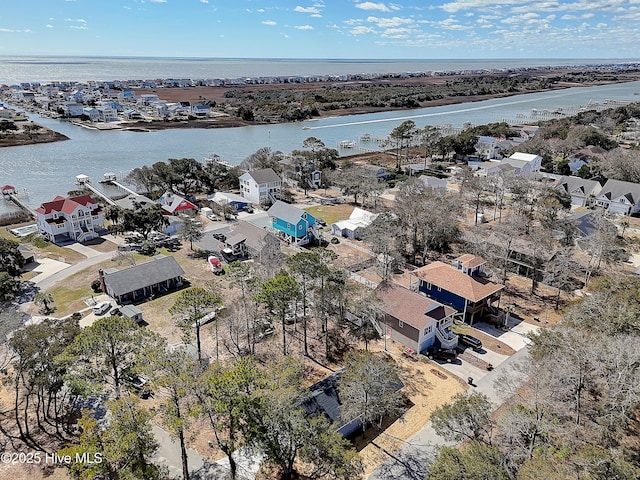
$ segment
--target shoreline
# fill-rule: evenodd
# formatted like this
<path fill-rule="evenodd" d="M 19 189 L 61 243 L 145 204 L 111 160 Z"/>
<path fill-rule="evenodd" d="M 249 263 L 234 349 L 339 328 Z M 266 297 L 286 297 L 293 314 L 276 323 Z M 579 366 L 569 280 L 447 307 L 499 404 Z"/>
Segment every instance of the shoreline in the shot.
<path fill-rule="evenodd" d="M 549 68 L 514 72 L 470 73 L 452 72 L 445 75 L 419 76 L 402 78 L 398 75 L 392 78 L 326 82 L 275 83 L 220 86 L 168 87 L 163 88 L 133 89 L 135 95 L 154 94 L 161 100 L 170 103 L 185 102 L 209 104 L 218 111 L 218 116 L 205 118 L 175 119 L 120 120 L 116 122 L 97 123 L 72 119 L 64 119 L 77 126 L 99 131 L 108 130 L 136 131 L 141 133 L 173 129 L 213 129 L 289 123 L 301 123 L 309 120 L 387 112 L 410 112 L 417 109 L 471 103 L 532 93 L 550 92 L 576 87 L 589 87 L 640 81 L 640 69 L 623 71 L 582 68 Z M 337 97 L 332 104 L 317 103 L 313 113 L 298 119 L 288 119 L 275 115 L 259 117 L 255 119 L 244 119 L 234 115 L 239 108 L 257 107 L 263 97 L 272 97 L 274 105 L 287 106 L 296 103 L 296 97 L 305 98 L 324 97 L 332 94 Z M 365 97 L 352 101 L 357 95 L 370 93 L 375 88 L 401 100 L 419 98 L 420 101 L 388 103 L 367 102 Z M 57 136 L 44 134 L 29 139 L 21 138 L 13 142 L 5 140 L 0 147 L 16 146 L 59 141 L 67 138 L 62 135 Z M 45 116 L 49 112 L 18 103 L 20 108 Z"/>

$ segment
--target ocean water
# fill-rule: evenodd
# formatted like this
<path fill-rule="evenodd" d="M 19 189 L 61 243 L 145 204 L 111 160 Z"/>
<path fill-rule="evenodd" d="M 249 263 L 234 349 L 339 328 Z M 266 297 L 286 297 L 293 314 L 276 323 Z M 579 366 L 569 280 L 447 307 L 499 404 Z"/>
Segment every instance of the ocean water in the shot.
<path fill-rule="evenodd" d="M 60 56 L 34 57 L 0 56 L 0 84 L 10 85 L 25 82 L 77 81 L 98 80 L 128 80 L 174 78 L 202 79 L 271 76 L 300 76 L 375 73 L 429 72 L 506 69 L 527 67 L 637 63 L 638 59 L 519 59 L 485 60 L 470 59 L 464 60 L 430 60 L 382 59 L 378 60 L 302 59 L 170 58 L 130 57 L 66 57 Z"/>

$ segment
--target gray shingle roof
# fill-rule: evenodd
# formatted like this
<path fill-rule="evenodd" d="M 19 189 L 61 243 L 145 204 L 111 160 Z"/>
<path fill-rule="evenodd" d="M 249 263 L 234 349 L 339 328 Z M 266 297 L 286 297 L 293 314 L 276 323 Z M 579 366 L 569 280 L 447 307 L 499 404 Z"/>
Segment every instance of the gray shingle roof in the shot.
<path fill-rule="evenodd" d="M 294 206 L 278 200 L 269 209 L 267 214 L 271 217 L 275 217 L 279 219 L 287 222 L 293 225 L 298 223 L 305 213 L 310 217 L 312 216 L 305 211 Z"/>
<path fill-rule="evenodd" d="M 610 200 L 622 197 L 624 196 L 634 205 L 640 202 L 640 184 L 610 179 L 604 184 L 601 190 L 599 196 L 604 196 Z"/>
<path fill-rule="evenodd" d="M 281 179 L 272 168 L 263 169 L 250 171 L 248 173 L 254 180 L 258 184 L 265 184 L 269 183 L 280 182 Z"/>
<path fill-rule="evenodd" d="M 152 261 L 139 265 L 131 267 L 111 273 L 103 272 L 105 284 L 107 285 L 110 293 L 116 296 L 123 295 L 127 293 L 160 283 L 167 280 L 179 277 L 184 275 L 184 271 L 177 262 L 174 257 L 168 256 L 167 257 L 157 258 Z"/>

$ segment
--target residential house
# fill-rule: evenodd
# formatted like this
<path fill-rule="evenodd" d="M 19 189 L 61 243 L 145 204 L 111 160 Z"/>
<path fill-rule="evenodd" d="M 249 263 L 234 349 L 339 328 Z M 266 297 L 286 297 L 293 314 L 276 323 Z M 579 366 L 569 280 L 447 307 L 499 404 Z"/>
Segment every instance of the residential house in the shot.
<path fill-rule="evenodd" d="M 499 152 L 499 141 L 497 138 L 486 136 L 479 136 L 477 142 L 475 146 L 476 151 L 479 157 L 485 160 L 489 160 L 498 159 L 502 158 Z"/>
<path fill-rule="evenodd" d="M 214 194 L 208 197 L 208 200 L 212 201 L 224 209 L 224 207 L 228 205 L 232 209 L 238 212 L 251 205 L 247 198 L 230 192 L 215 192 Z"/>
<path fill-rule="evenodd" d="M 254 170 L 245 173 L 239 177 L 240 187 L 242 196 L 252 203 L 257 205 L 272 204 L 279 198 L 282 185 L 282 180 L 271 167 L 266 169 Z"/>
<path fill-rule="evenodd" d="M 191 109 L 192 114 L 197 117 L 206 117 L 209 115 L 210 109 L 209 105 L 203 104 L 194 104 Z"/>
<path fill-rule="evenodd" d="M 500 172 L 494 168 L 497 167 L 500 169 L 503 166 L 508 166 L 507 169 L 513 169 L 514 174 L 519 175 L 530 176 L 540 172 L 542 159 L 543 158 L 538 155 L 516 152 L 509 157 L 498 161 L 492 161 L 484 165 L 482 175 L 492 175 Z"/>
<path fill-rule="evenodd" d="M 360 418 L 344 419 L 341 414 L 341 408 L 342 402 L 340 398 L 339 381 L 345 369 L 337 371 L 326 377 L 309 387 L 309 393 L 301 400 L 301 405 L 308 415 L 323 415 L 327 421 L 336 426 L 336 431 L 346 438 L 361 430 L 363 426 Z M 404 385 L 399 381 L 392 386 L 399 391 Z"/>
<path fill-rule="evenodd" d="M 162 207 L 165 213 L 169 215 L 177 215 L 180 213 L 193 212 L 197 211 L 197 206 L 188 200 L 170 191 L 166 191 L 157 201 Z"/>
<path fill-rule="evenodd" d="M 104 217 L 101 207 L 88 195 L 65 198 L 61 196 L 56 196 L 53 201 L 43 203 L 36 211 L 36 222 L 40 235 L 54 243 L 60 243 L 70 241 L 82 242 L 97 238 L 104 229 Z"/>
<path fill-rule="evenodd" d="M 107 294 L 121 304 L 133 303 L 147 298 L 153 295 L 161 294 L 183 285 L 184 281 L 183 277 L 184 272 L 173 256 L 156 255 L 152 261 L 119 270 L 112 268 L 99 270 L 99 276 L 103 292 Z"/>
<path fill-rule="evenodd" d="M 120 208 L 130 210 L 143 209 L 147 209 L 151 207 L 157 203 L 143 195 L 132 193 L 120 199 L 114 201 L 115 205 Z"/>
<path fill-rule="evenodd" d="M 578 151 L 571 155 L 568 159 L 568 164 L 571 172 L 576 173 L 581 167 L 589 164 L 595 159 L 600 159 L 607 151 L 598 146 L 590 145 Z"/>
<path fill-rule="evenodd" d="M 100 113 L 98 109 L 91 107 L 87 107 L 83 108 L 83 115 L 87 116 L 91 122 L 96 122 L 100 121 Z"/>
<path fill-rule="evenodd" d="M 583 179 L 579 177 L 569 176 L 562 176 L 553 183 L 554 188 L 563 190 L 571 196 L 571 205 L 574 206 L 586 207 L 591 205 L 601 190 L 602 187 L 598 181 Z"/>
<path fill-rule="evenodd" d="M 493 303 L 498 304 L 504 286 L 490 281 L 483 276 L 485 262 L 482 258 L 471 255 L 464 255 L 454 260 L 452 264 L 448 264 L 438 261 L 430 263 L 411 272 L 410 287 L 422 293 L 435 300 L 451 306 L 462 313 L 463 319 L 468 321 L 472 324 L 474 320 L 480 320 L 485 314 L 498 313 Z"/>
<path fill-rule="evenodd" d="M 299 245 L 305 245 L 314 239 L 319 237 L 315 228 L 316 221 L 315 217 L 308 212 L 286 203 L 278 200 L 269 208 L 268 212 L 273 228 L 283 236 L 288 243 Z"/>
<path fill-rule="evenodd" d="M 611 179 L 608 179 L 596 197 L 595 204 L 612 213 L 627 215 L 640 212 L 640 184 Z"/>
<path fill-rule="evenodd" d="M 417 178 L 423 183 L 424 187 L 430 188 L 435 190 L 438 189 L 447 189 L 447 180 L 444 178 L 438 178 L 433 176 L 427 175 L 422 175 Z"/>
<path fill-rule="evenodd" d="M 387 170 L 383 167 L 377 165 L 365 164 L 358 167 L 364 172 L 366 177 L 371 178 L 375 178 L 379 180 L 386 181 L 389 175 Z"/>
<path fill-rule="evenodd" d="M 437 301 L 398 285 L 391 283 L 381 283 L 376 290 L 377 308 L 383 313 L 383 317 L 379 320 L 383 335 L 391 338 L 414 352 L 422 352 L 431 347 L 450 349 L 456 348 L 458 343 L 458 336 L 451 331 L 456 310 Z"/>
<path fill-rule="evenodd" d="M 234 251 L 234 255 L 246 258 L 252 258 L 260 261 L 269 244 L 276 245 L 279 250 L 281 241 L 265 228 L 259 227 L 249 222 L 241 220 L 231 231 L 226 239 L 225 244 Z"/>
<path fill-rule="evenodd" d="M 377 216 L 378 215 L 356 207 L 351 213 L 348 219 L 336 222 L 331 225 L 332 231 L 334 235 L 341 235 L 344 237 L 355 239 L 362 239 L 363 230 L 372 223 Z"/>
<path fill-rule="evenodd" d="M 283 158 L 279 163 L 282 165 L 283 171 L 283 177 L 293 180 L 297 182 L 304 183 L 304 188 L 318 189 L 322 184 L 322 172 L 316 168 L 314 161 L 307 161 L 302 157 L 295 157 L 288 155 Z"/>
<path fill-rule="evenodd" d="M 73 101 L 69 101 L 63 103 L 61 107 L 64 113 L 68 117 L 80 117 L 83 113 L 83 105 Z"/>

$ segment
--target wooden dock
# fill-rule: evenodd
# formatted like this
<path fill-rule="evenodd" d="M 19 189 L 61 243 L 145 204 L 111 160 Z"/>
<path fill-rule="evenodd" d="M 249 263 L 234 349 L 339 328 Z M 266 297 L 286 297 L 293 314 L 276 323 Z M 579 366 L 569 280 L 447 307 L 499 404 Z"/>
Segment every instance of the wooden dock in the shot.
<path fill-rule="evenodd" d="M 6 194 L 5 196 L 19 207 L 33 218 L 37 218 L 36 214 L 34 209 L 33 209 L 20 199 L 16 193 L 12 193 L 10 194 Z"/>
<path fill-rule="evenodd" d="M 79 186 L 91 191 L 107 202 L 110 205 L 114 206 L 116 205 L 114 201 L 92 185 L 91 181 L 89 177 L 85 175 L 77 175 L 76 178 L 76 184 Z"/>

